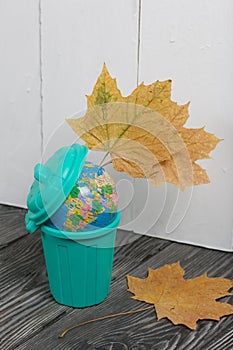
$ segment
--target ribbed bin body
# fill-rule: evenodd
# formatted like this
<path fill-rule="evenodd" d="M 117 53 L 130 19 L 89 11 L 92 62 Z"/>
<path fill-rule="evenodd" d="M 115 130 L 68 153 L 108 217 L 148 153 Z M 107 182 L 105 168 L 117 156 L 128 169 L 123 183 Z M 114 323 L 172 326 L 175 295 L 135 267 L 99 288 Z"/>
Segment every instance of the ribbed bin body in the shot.
<path fill-rule="evenodd" d="M 59 231 L 45 225 L 41 226 L 43 247 L 51 294 L 57 302 L 68 306 L 77 307 L 84 307 L 94 305 L 100 303 L 109 293 L 110 289 L 116 232 L 120 217 L 120 212 L 112 224 L 104 228 L 101 228 L 94 231 L 69 233 L 69 232 Z"/>

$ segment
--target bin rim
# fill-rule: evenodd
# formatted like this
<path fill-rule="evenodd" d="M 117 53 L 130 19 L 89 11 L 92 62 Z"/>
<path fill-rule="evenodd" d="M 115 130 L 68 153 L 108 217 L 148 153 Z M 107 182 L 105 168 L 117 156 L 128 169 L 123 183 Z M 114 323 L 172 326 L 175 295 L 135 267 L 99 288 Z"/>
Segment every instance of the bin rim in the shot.
<path fill-rule="evenodd" d="M 104 227 L 101 227 L 95 230 L 85 231 L 79 231 L 75 232 L 63 231 L 50 227 L 44 224 L 40 228 L 42 232 L 49 235 L 53 237 L 64 239 L 73 240 L 86 240 L 100 237 L 106 235 L 112 231 L 112 230 L 117 228 L 120 221 L 121 215 L 120 211 L 117 211 L 115 219 L 108 225 Z"/>

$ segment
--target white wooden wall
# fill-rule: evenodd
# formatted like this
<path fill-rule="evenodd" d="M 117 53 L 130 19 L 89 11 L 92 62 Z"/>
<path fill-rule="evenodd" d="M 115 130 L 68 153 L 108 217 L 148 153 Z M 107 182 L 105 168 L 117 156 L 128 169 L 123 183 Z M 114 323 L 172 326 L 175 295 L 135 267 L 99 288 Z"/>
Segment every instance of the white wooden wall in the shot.
<path fill-rule="evenodd" d="M 0 64 L 1 77 L 0 81 L 1 151 L 0 202 L 22 206 L 26 206 L 26 196 L 32 181 L 34 164 L 53 153 L 58 147 L 73 143 L 75 136 L 64 120 L 74 114 L 81 115 L 85 107 L 85 93 L 89 95 L 105 61 L 112 76 L 117 78 L 119 87 L 125 95 L 130 93 L 136 85 L 138 76 L 140 81 L 149 82 L 171 78 L 173 82 L 173 99 L 181 103 L 191 100 L 190 117 L 187 126 L 199 127 L 206 124 L 206 129 L 225 139 L 212 154 L 214 160 L 202 161 L 202 165 L 206 168 L 212 181 L 210 185 L 202 186 L 179 193 L 171 186 L 165 186 L 155 190 L 148 188 L 146 181 L 136 180 L 133 189 L 131 179 L 120 181 L 122 207 L 130 203 L 123 212 L 123 228 L 167 238 L 228 250 L 232 250 L 233 198 L 233 127 L 231 90 L 233 77 L 233 47 L 232 34 L 233 4 L 231 0 L 107 0 L 20 0 L 0 1 Z M 122 179 L 121 175 L 115 173 L 116 179 Z"/>
<path fill-rule="evenodd" d="M 233 0 L 177 0 L 149 1 L 142 1 L 140 60 L 139 80 L 149 84 L 154 79 L 164 80 L 170 77 L 173 81 L 173 100 L 183 103 L 191 100 L 190 111 L 190 118 L 186 125 L 190 127 L 197 127 L 206 126 L 206 130 L 214 133 L 220 138 L 224 139 L 211 154 L 213 160 L 206 160 L 199 162 L 207 171 L 211 180 L 210 184 L 189 189 L 183 193 L 178 191 L 173 186 L 164 186 L 158 190 L 150 188 L 146 191 L 145 181 L 137 180 L 135 188 L 136 194 L 136 203 L 135 220 L 132 226 L 135 230 L 164 238 L 232 250 L 233 246 L 233 101 L 232 96 L 233 66 L 232 62 L 233 56 Z"/>
<path fill-rule="evenodd" d="M 1 133 L 0 140 L 1 156 L 0 160 L 1 164 L 0 181 L 0 202 L 25 206 L 26 195 L 29 185 L 32 180 L 33 167 L 34 163 L 40 159 L 41 147 L 40 79 L 39 28 L 39 10 L 38 1 L 26 0 L 17 1 L 15 0 L 8 0 L 6 1 L 0 1 L 0 101 Z"/>

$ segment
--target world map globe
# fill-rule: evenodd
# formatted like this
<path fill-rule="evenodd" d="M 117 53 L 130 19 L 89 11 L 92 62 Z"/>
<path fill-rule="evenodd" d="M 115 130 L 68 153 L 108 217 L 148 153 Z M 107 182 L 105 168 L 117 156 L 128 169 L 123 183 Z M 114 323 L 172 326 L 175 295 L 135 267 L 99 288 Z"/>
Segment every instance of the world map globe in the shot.
<path fill-rule="evenodd" d="M 81 172 L 72 190 L 60 208 L 47 220 L 46 225 L 66 232 L 88 231 L 109 225 L 116 217 L 118 206 L 118 196 L 114 182 L 112 178 L 104 168 L 98 166 L 91 162 L 85 162 Z"/>

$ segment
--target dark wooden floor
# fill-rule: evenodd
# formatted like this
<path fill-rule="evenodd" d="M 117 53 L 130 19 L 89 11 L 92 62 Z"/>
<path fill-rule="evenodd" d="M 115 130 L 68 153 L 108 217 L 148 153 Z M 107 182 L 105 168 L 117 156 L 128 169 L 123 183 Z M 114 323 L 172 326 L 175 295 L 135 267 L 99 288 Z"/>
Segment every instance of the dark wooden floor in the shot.
<path fill-rule="evenodd" d="M 233 350 L 233 316 L 223 317 L 220 322 L 210 321 L 199 321 L 197 331 L 191 331 L 184 326 L 173 326 L 167 318 L 157 322 L 154 310 L 148 310 L 141 313 L 113 318 L 87 325 L 76 329 L 69 333 L 62 339 L 58 339 L 58 335 L 67 328 L 77 323 L 110 314 L 137 309 L 149 305 L 130 299 L 131 295 L 127 290 L 125 275 L 130 274 L 141 278 L 146 277 L 148 267 L 157 268 L 166 263 L 172 263 L 180 260 L 182 267 L 186 269 L 186 278 L 192 278 L 207 271 L 209 276 L 220 276 L 233 279 L 233 254 L 180 244 L 143 236 L 138 236 L 118 231 L 118 242 L 122 243 L 116 247 L 111 292 L 104 302 L 96 306 L 82 309 L 75 309 L 57 304 L 50 295 L 46 273 L 40 236 L 38 232 L 32 235 L 27 234 L 24 227 L 25 210 L 0 205 L 0 244 L 1 264 L 0 268 L 1 294 L 1 350 L 16 350 L 56 350 L 60 349 L 69 350 L 121 350 L 125 349 L 136 350 L 182 350 Z M 233 297 L 224 299 L 233 304 Z"/>

